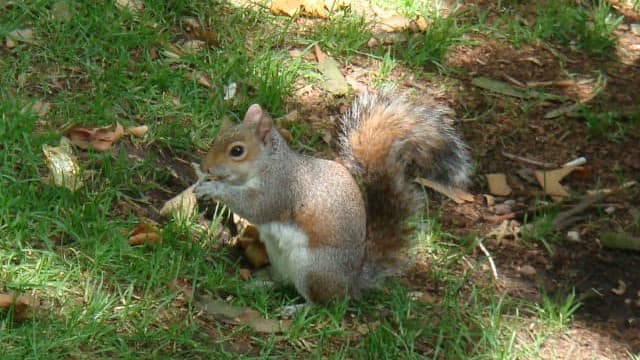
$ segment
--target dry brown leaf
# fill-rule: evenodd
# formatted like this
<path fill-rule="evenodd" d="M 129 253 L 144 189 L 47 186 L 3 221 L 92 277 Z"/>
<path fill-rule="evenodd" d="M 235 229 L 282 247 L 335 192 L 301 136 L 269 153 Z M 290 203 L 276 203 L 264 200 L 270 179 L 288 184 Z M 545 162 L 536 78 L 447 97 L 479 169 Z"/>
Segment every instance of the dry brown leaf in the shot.
<path fill-rule="evenodd" d="M 249 280 L 251 277 L 251 271 L 248 269 L 244 268 L 240 268 L 238 271 L 240 278 L 245 281 Z"/>
<path fill-rule="evenodd" d="M 507 182 L 506 175 L 501 173 L 495 173 L 491 174 L 485 174 L 488 183 L 489 191 L 492 195 L 501 196 L 507 196 L 511 194 L 512 190 Z"/>
<path fill-rule="evenodd" d="M 324 81 L 320 84 L 323 89 L 334 95 L 340 96 L 348 93 L 350 89 L 349 85 L 339 68 L 339 65 L 336 60 L 330 57 L 323 52 L 318 45 L 314 45 L 314 49 L 318 63 L 318 68 L 324 77 Z"/>
<path fill-rule="evenodd" d="M 560 184 L 560 181 L 569 174 L 577 169 L 582 169 L 582 167 L 563 167 L 558 169 L 547 171 L 541 170 L 535 171 L 535 176 L 538 183 L 546 194 L 551 196 L 554 201 L 559 201 L 570 196 L 569 192 Z"/>
<path fill-rule="evenodd" d="M 491 238 L 495 239 L 497 243 L 501 243 L 505 239 L 510 238 L 517 239 L 521 231 L 521 226 L 517 221 L 513 220 L 504 220 L 502 223 L 489 232 L 486 236 L 486 238 Z"/>
<path fill-rule="evenodd" d="M 451 199 L 458 204 L 462 204 L 466 202 L 473 202 L 475 197 L 471 194 L 459 188 L 452 187 L 443 185 L 434 181 L 424 178 L 418 178 L 414 181 L 444 195 Z"/>
<path fill-rule="evenodd" d="M 622 280 L 618 280 L 618 285 L 616 288 L 612 288 L 611 291 L 613 293 L 619 296 L 624 294 L 626 291 L 627 287 L 626 283 Z"/>
<path fill-rule="evenodd" d="M 169 288 L 171 291 L 184 294 L 184 298 L 190 302 L 193 298 L 193 293 L 192 286 L 188 280 L 181 278 L 177 278 L 169 281 Z"/>
<path fill-rule="evenodd" d="M 51 104 L 47 102 L 39 100 L 38 99 L 31 107 L 32 111 L 33 111 L 37 114 L 39 118 L 43 118 L 49 112 L 51 108 Z"/>
<path fill-rule="evenodd" d="M 325 0 L 272 0 L 270 9 L 273 14 L 278 15 L 284 15 L 292 17 L 298 13 L 305 15 L 322 18 L 326 18 L 328 15 L 328 11 L 325 7 Z"/>
<path fill-rule="evenodd" d="M 398 14 L 390 14 L 379 20 L 379 26 L 381 30 L 388 32 L 393 32 L 402 31 L 410 27 L 411 22 L 408 18 L 402 15 Z"/>
<path fill-rule="evenodd" d="M 147 243 L 150 244 L 154 244 L 162 241 L 162 238 L 160 234 L 160 230 L 152 224 L 146 223 L 141 223 L 134 228 L 129 234 L 129 238 L 128 240 L 129 244 L 133 246 Z"/>
<path fill-rule="evenodd" d="M 189 73 L 185 75 L 189 80 L 195 80 L 199 85 L 212 89 L 213 85 L 210 78 L 208 74 L 201 72 L 192 72 L 194 73 Z"/>
<path fill-rule="evenodd" d="M 91 128 L 80 126 L 73 127 L 65 132 L 65 136 L 69 138 L 72 143 L 82 149 L 92 149 L 96 151 L 105 151 L 111 148 L 111 146 L 125 134 L 124 128 L 118 122 L 113 125 L 96 128 Z"/>
<path fill-rule="evenodd" d="M 7 34 L 7 40 L 11 40 L 15 42 L 20 42 L 30 44 L 36 44 L 36 41 L 34 35 L 33 29 L 28 28 L 26 29 L 17 29 L 12 31 Z"/>
<path fill-rule="evenodd" d="M 10 309 L 13 305 L 13 319 L 18 321 L 23 319 L 31 315 L 33 310 L 38 306 L 38 302 L 35 298 L 27 296 L 18 296 L 14 294 L 0 294 L 0 309 Z"/>
<path fill-rule="evenodd" d="M 60 145 L 56 147 L 44 144 L 42 148 L 45 159 L 45 162 L 49 170 L 53 183 L 57 186 L 65 187 L 72 191 L 79 189 L 83 185 L 82 181 L 80 168 L 73 153 L 69 139 L 63 137 L 60 142 Z"/>
<path fill-rule="evenodd" d="M 262 243 L 257 242 L 250 244 L 244 248 L 244 254 L 246 258 L 251 264 L 255 268 L 259 268 L 265 266 L 269 264 L 269 260 L 268 255 L 266 249 Z"/>
<path fill-rule="evenodd" d="M 144 3 L 140 0 L 116 0 L 116 7 L 117 7 L 121 9 L 125 9 L 132 12 L 141 12 L 144 8 Z"/>
<path fill-rule="evenodd" d="M 177 219 L 182 220 L 186 219 L 192 216 L 196 208 L 197 204 L 197 200 L 194 191 L 193 191 L 196 185 L 194 184 L 173 198 L 167 201 L 163 206 L 160 211 L 160 215 L 167 216 L 172 213 Z"/>
<path fill-rule="evenodd" d="M 126 129 L 126 132 L 131 135 L 138 138 L 143 137 L 146 133 L 148 131 L 149 127 L 145 125 L 141 125 L 143 126 L 130 127 Z"/>
<path fill-rule="evenodd" d="M 238 229 L 239 233 L 232 241 L 233 244 L 237 244 L 243 249 L 243 253 L 245 257 L 254 268 L 259 268 L 269 264 L 268 255 L 265 246 L 260 240 L 259 232 L 256 227 L 245 219 L 235 214 L 234 214 L 233 219 Z"/>
<path fill-rule="evenodd" d="M 287 328 L 290 323 L 283 321 L 279 321 L 272 319 L 265 319 L 261 317 L 260 313 L 250 308 L 234 306 L 220 299 L 213 298 L 209 296 L 200 296 L 194 303 L 196 307 L 200 308 L 224 323 L 235 325 L 248 325 L 258 332 L 265 333 L 276 333 L 281 332 Z"/>
<path fill-rule="evenodd" d="M 52 19 L 62 21 L 66 21 L 71 19 L 72 17 L 69 1 L 64 0 L 60 0 L 55 2 L 51 7 L 50 13 Z"/>

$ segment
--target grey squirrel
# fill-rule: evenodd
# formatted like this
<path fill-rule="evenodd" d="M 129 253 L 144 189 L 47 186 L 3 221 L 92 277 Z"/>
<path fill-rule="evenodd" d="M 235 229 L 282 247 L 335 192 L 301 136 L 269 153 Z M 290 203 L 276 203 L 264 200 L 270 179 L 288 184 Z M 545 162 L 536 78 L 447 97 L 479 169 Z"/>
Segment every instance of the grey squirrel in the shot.
<path fill-rule="evenodd" d="M 324 303 L 334 298 L 346 296 L 358 297 L 363 290 L 373 287 L 385 276 L 398 272 L 407 258 L 408 232 L 405 220 L 419 209 L 423 201 L 418 187 L 412 182 L 413 176 L 420 175 L 451 186 L 464 186 L 469 182 L 470 160 L 467 147 L 447 121 L 447 108 L 418 106 L 393 93 L 366 93 L 357 97 L 350 110 L 341 117 L 339 144 L 340 160 L 334 161 L 307 156 L 293 151 L 275 127 L 271 117 L 258 104 L 250 105 L 242 123 L 234 126 L 224 126 L 199 166 L 204 176 L 195 188 L 196 196 L 224 203 L 233 211 L 256 225 L 274 271 L 279 280 L 290 282 L 309 303 Z"/>

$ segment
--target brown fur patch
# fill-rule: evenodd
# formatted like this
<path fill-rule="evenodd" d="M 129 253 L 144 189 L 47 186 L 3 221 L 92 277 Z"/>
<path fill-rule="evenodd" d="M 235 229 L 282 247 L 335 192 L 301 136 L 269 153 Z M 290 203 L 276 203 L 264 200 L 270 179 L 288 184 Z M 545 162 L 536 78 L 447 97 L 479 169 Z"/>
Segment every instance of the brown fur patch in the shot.
<path fill-rule="evenodd" d="M 308 237 L 308 248 L 315 248 L 328 245 L 332 245 L 336 242 L 330 230 L 334 228 L 333 219 L 330 215 L 320 219 L 315 210 L 315 206 L 306 203 L 303 207 L 298 208 L 294 215 L 294 221 L 303 231 Z"/>
<path fill-rule="evenodd" d="M 308 273 L 305 278 L 305 282 L 307 285 L 308 298 L 314 303 L 326 303 L 334 299 L 348 296 L 348 289 L 346 284 L 328 276 L 326 274 Z"/>

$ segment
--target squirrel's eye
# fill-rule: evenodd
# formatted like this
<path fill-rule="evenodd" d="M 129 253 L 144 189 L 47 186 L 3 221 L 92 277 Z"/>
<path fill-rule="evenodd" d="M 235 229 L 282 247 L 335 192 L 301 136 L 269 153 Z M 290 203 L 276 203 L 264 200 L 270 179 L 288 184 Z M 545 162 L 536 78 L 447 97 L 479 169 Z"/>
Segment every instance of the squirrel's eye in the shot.
<path fill-rule="evenodd" d="M 229 152 L 230 155 L 235 158 L 241 157 L 245 152 L 245 150 L 243 146 L 239 145 L 232 146 Z"/>

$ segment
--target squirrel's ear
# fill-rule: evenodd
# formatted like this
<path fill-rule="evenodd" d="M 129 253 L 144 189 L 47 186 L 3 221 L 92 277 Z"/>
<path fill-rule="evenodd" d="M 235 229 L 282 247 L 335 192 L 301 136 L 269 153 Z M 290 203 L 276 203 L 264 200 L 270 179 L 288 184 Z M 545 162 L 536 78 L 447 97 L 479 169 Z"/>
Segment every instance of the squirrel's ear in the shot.
<path fill-rule="evenodd" d="M 271 118 L 267 112 L 262 110 L 259 104 L 254 104 L 249 107 L 244 118 L 243 123 L 251 125 L 256 127 L 256 131 L 257 135 L 262 142 L 265 143 L 267 142 L 267 137 L 273 127 L 273 122 Z"/>

